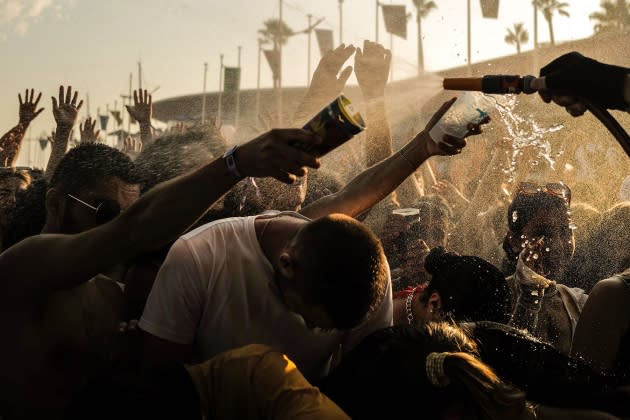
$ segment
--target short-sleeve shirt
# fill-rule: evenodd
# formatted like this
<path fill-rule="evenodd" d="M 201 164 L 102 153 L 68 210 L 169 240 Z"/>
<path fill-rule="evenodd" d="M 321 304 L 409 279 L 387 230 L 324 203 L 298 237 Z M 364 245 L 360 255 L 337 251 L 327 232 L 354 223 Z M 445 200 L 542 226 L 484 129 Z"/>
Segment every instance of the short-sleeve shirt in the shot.
<path fill-rule="evenodd" d="M 359 340 L 374 331 L 392 325 L 392 293 L 389 271 L 387 293 L 376 311 L 362 324 L 350 331 L 309 329 L 300 315 L 289 310 L 279 295 L 273 267 L 264 254 L 257 238 L 254 224 L 256 216 L 251 217 L 222 219 L 202 226 L 182 237 L 173 245 L 157 277 L 139 324 L 142 329 L 159 338 L 179 344 L 193 344 L 197 360 L 205 360 L 225 351 L 250 344 L 266 344 L 289 356 L 297 365 L 307 378 L 319 378 L 338 362 L 337 357 L 357 344 Z M 305 218 L 297 213 L 281 213 L 282 216 Z"/>

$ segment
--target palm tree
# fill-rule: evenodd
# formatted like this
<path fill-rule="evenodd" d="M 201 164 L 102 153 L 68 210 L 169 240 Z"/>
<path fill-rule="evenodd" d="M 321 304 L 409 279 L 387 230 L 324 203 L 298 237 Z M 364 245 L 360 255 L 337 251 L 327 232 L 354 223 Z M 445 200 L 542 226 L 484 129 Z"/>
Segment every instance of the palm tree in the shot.
<path fill-rule="evenodd" d="M 630 30 L 630 3 L 625 0 L 604 0 L 601 4 L 602 11 L 597 11 L 588 16 L 590 19 L 598 21 L 594 26 L 594 31 L 598 33 L 614 31 L 624 32 Z"/>
<path fill-rule="evenodd" d="M 534 0 L 533 2 L 536 7 L 542 11 L 544 17 L 548 24 L 550 37 L 550 41 L 551 45 L 555 45 L 555 41 L 553 29 L 553 25 L 552 21 L 554 13 L 556 12 L 560 15 L 568 17 L 569 13 L 565 10 L 569 5 L 568 3 L 560 2 L 557 0 Z"/>
<path fill-rule="evenodd" d="M 423 47 L 422 40 L 421 20 L 426 17 L 432 10 L 437 9 L 437 5 L 434 1 L 416 0 L 412 0 L 417 10 L 418 39 L 418 52 L 417 50 L 418 58 L 418 75 L 420 75 L 424 69 Z"/>
<path fill-rule="evenodd" d="M 517 54 L 521 54 L 521 45 L 526 44 L 529 40 L 529 36 L 528 32 L 524 27 L 524 23 L 514 23 L 513 28 L 507 28 L 507 34 L 504 39 L 506 43 L 511 45 L 516 44 Z"/>
<path fill-rule="evenodd" d="M 285 22 L 278 19 L 269 19 L 263 22 L 264 28 L 258 31 L 261 35 L 264 43 L 270 42 L 274 45 L 274 50 L 278 50 L 280 45 L 285 45 L 290 37 L 294 35 L 294 32 Z"/>
<path fill-rule="evenodd" d="M 258 31 L 262 39 L 259 41 L 264 44 L 269 43 L 273 43 L 273 49 L 277 52 L 278 60 L 278 71 L 274 72 L 274 88 L 281 86 L 282 60 L 280 47 L 286 44 L 289 38 L 296 34 L 285 22 L 278 19 L 269 19 L 263 22 L 264 28 Z"/>

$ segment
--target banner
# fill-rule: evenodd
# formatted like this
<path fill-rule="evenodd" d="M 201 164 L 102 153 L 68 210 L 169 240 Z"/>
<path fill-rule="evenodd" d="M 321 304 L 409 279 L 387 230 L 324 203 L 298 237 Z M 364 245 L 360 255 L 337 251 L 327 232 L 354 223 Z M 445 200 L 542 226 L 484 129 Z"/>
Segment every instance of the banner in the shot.
<path fill-rule="evenodd" d="M 480 0 L 481 3 L 482 15 L 485 18 L 491 18 L 496 19 L 498 18 L 499 0 Z"/>
<path fill-rule="evenodd" d="M 99 115 L 100 123 L 101 130 L 106 131 L 109 118 L 109 116 L 108 115 Z"/>
<path fill-rule="evenodd" d="M 263 50 L 268 63 L 272 71 L 273 76 L 274 80 L 279 79 L 281 74 L 280 63 L 280 55 L 279 51 L 275 50 Z"/>
<path fill-rule="evenodd" d="M 333 31 L 325 29 L 315 29 L 315 32 L 321 56 L 324 56 L 325 54 L 333 49 L 334 42 L 333 41 Z"/>
<path fill-rule="evenodd" d="M 112 110 L 114 111 L 110 111 L 110 113 L 114 118 L 116 120 L 117 126 L 120 126 L 122 123 L 123 122 L 120 111 L 116 110 Z"/>
<path fill-rule="evenodd" d="M 238 92 L 240 88 L 240 73 L 241 69 L 237 67 L 224 67 L 224 86 L 223 88 L 225 93 L 231 93 Z"/>
<path fill-rule="evenodd" d="M 406 5 L 382 5 L 383 16 L 387 32 L 405 39 L 407 38 L 407 22 Z"/>

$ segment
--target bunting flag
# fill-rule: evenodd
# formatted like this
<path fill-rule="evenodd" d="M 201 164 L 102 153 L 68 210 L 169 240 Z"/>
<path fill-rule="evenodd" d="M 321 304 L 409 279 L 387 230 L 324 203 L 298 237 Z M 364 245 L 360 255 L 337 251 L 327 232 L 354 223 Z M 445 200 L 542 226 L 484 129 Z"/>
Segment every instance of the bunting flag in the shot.
<path fill-rule="evenodd" d="M 241 69 L 238 67 L 224 67 L 224 93 L 231 93 L 238 92 L 240 88 L 240 75 Z"/>
<path fill-rule="evenodd" d="M 48 139 L 44 137 L 45 138 L 40 138 L 39 141 L 40 147 L 42 151 L 45 150 L 49 141 Z"/>
<path fill-rule="evenodd" d="M 382 5 L 383 16 L 387 32 L 405 39 L 407 38 L 407 22 L 406 5 Z"/>
<path fill-rule="evenodd" d="M 328 52 L 333 50 L 333 31 L 326 29 L 315 29 L 315 32 L 321 56 L 324 56 Z"/>
<path fill-rule="evenodd" d="M 481 3 L 482 15 L 485 18 L 489 18 L 496 19 L 498 18 L 499 0 L 480 0 Z"/>
<path fill-rule="evenodd" d="M 100 123 L 101 130 L 106 131 L 109 118 L 109 116 L 108 115 L 99 115 Z"/>
<path fill-rule="evenodd" d="M 274 80 L 279 79 L 281 74 L 280 63 L 280 55 L 279 51 L 275 50 L 263 50 L 268 63 L 272 71 L 273 76 Z"/>
<path fill-rule="evenodd" d="M 114 118 L 116 120 L 117 126 L 120 126 L 122 123 L 123 122 L 120 111 L 116 110 L 112 110 L 114 111 L 110 111 L 111 114 Z"/>

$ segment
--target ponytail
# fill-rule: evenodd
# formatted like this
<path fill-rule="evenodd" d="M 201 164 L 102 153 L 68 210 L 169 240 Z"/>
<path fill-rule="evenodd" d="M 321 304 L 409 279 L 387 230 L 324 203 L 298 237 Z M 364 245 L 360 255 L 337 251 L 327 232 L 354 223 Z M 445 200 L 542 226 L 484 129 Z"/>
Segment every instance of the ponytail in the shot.
<path fill-rule="evenodd" d="M 430 353 L 427 357 L 426 367 L 428 380 L 435 387 L 445 387 L 450 385 L 460 388 L 479 409 L 480 417 L 485 420 L 497 420 L 509 418 L 517 419 L 522 417 L 526 411 L 526 401 L 524 392 L 502 382 L 488 366 L 470 354 L 461 352 L 443 352 L 441 353 Z"/>

